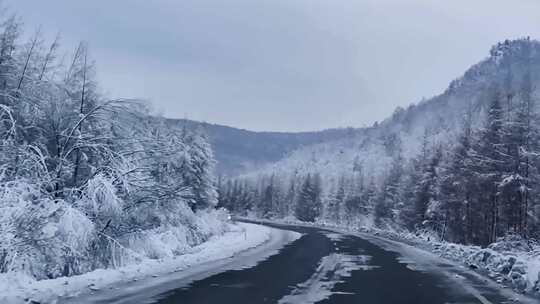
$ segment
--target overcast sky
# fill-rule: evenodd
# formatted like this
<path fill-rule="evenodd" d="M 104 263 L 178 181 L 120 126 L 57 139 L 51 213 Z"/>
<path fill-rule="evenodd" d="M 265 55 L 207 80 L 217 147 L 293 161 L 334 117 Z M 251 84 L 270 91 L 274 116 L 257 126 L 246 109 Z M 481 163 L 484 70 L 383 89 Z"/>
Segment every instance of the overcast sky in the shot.
<path fill-rule="evenodd" d="M 157 110 L 167 117 L 183 117 L 255 130 L 290 131 L 312 130 L 343 126 L 362 126 L 387 118 L 396 106 L 404 106 L 442 92 L 451 80 L 459 76 L 471 65 L 486 57 L 490 47 L 498 41 L 525 36 L 540 38 L 540 0 L 80 0 L 4 0 L 4 4 L 20 15 L 30 30 L 40 25 L 49 36 L 61 31 L 63 46 L 74 48 L 81 39 L 87 41 L 98 68 L 98 77 L 104 90 L 112 97 L 135 97 L 149 99 Z"/>

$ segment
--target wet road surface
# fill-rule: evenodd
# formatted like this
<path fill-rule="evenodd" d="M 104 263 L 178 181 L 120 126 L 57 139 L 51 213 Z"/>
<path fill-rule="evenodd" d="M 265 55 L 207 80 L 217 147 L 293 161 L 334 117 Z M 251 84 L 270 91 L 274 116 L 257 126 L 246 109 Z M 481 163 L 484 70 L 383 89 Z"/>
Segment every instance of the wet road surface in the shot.
<path fill-rule="evenodd" d="M 512 299 L 508 299 L 492 286 L 484 286 L 483 282 L 467 277 L 467 272 L 450 274 L 463 280 L 463 285 L 436 271 L 423 269 L 410 262 L 404 262 L 399 253 L 386 250 L 360 237 L 336 233 L 317 228 L 274 225 L 268 225 L 273 227 L 297 231 L 303 234 L 301 238 L 281 249 L 279 253 L 248 269 L 227 271 L 162 294 L 154 298 L 153 303 L 169 304 L 240 303 L 328 303 L 411 304 L 480 303 L 517 303 Z M 441 269 L 454 267 L 451 265 L 440 264 L 435 267 Z"/>

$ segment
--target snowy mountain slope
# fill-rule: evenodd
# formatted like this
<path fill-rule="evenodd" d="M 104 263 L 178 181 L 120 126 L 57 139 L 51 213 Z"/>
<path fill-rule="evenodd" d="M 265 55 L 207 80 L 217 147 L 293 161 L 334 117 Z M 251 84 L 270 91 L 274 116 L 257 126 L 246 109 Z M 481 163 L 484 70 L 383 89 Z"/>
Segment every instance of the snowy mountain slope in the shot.
<path fill-rule="evenodd" d="M 517 91 L 525 70 L 525 65 L 530 65 L 534 83 L 540 83 L 540 42 L 532 40 L 521 39 L 499 43 L 491 49 L 489 57 L 479 63 L 474 65 L 459 78 L 451 82 L 447 90 L 439 95 L 405 108 L 398 107 L 390 117 L 381 123 L 368 128 L 340 128 L 309 132 L 257 132 L 221 125 L 182 119 L 169 119 L 170 124 L 202 127 L 208 135 L 216 157 L 218 174 L 232 176 L 256 172 L 281 171 L 314 171 L 335 172 L 349 171 L 361 164 L 365 172 L 375 172 L 384 171 L 386 165 L 395 152 L 396 139 L 400 141 L 403 155 L 409 157 L 418 154 L 425 134 L 434 143 L 450 140 L 459 129 L 462 117 L 467 111 L 471 111 L 476 119 L 472 122 L 477 125 L 481 124 L 488 100 L 487 92 L 493 83 L 514 87 Z M 511 70 L 512 78 L 508 80 L 508 70 Z M 529 52 L 529 56 L 524 55 Z"/>
<path fill-rule="evenodd" d="M 302 147 L 290 153 L 289 156 L 256 172 L 251 172 L 248 177 L 264 173 L 295 173 L 320 172 L 329 177 L 356 170 L 361 170 L 368 175 L 377 177 L 386 171 L 392 157 L 399 153 L 406 159 L 414 156 L 421 152 L 424 141 L 431 146 L 454 141 L 464 116 L 467 112 L 471 112 L 473 128 L 481 125 L 489 102 L 489 94 L 494 84 L 517 92 L 526 71 L 530 70 L 533 84 L 540 85 L 540 42 L 527 38 L 499 43 L 492 47 L 489 57 L 472 67 L 461 77 L 451 82 L 447 90 L 439 95 L 404 109 L 399 107 L 394 111 L 393 115 L 381 123 L 368 128 L 360 129 L 346 137 Z"/>
<path fill-rule="evenodd" d="M 189 128 L 200 127 L 205 130 L 212 145 L 217 162 L 216 170 L 219 175 L 233 175 L 255 170 L 265 165 L 276 162 L 285 157 L 289 153 L 304 146 L 338 139 L 350 136 L 358 132 L 358 129 L 348 128 L 340 128 L 309 132 L 257 132 L 221 125 L 182 119 L 170 119 L 169 123 L 176 125 L 185 126 Z"/>

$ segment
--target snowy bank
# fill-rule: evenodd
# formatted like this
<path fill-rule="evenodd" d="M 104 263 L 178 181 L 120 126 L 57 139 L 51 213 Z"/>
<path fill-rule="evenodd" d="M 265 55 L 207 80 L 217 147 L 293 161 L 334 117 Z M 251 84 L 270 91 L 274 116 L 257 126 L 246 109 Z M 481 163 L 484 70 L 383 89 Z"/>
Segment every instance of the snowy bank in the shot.
<path fill-rule="evenodd" d="M 115 284 L 138 281 L 177 272 L 177 273 L 188 272 L 200 265 L 213 261 L 229 258 L 241 252 L 258 246 L 270 240 L 272 229 L 264 226 L 242 223 L 231 225 L 231 230 L 222 235 L 212 237 L 207 241 L 190 249 L 188 253 L 182 255 L 157 259 L 147 258 L 136 264 L 114 269 L 100 269 L 76 276 L 37 281 L 30 277 L 16 272 L 12 272 L 0 274 L 0 303 L 25 303 L 33 301 L 41 303 L 54 303 L 60 298 L 65 298 L 96 291 L 113 288 Z"/>
<path fill-rule="evenodd" d="M 407 244 L 419 249 L 425 250 L 450 261 L 456 262 L 480 274 L 489 278 L 505 287 L 509 287 L 520 293 L 536 296 L 540 296 L 540 246 L 537 241 L 525 240 L 516 236 L 509 236 L 502 238 L 485 248 L 478 246 L 457 244 L 438 240 L 437 236 L 426 234 L 383 230 L 372 228 L 360 227 L 346 230 L 373 235 Z"/>
<path fill-rule="evenodd" d="M 427 240 L 421 237 L 412 235 L 397 235 L 418 244 L 436 254 L 447 259 L 463 263 L 463 262 L 470 268 L 482 272 L 497 282 L 510 287 L 520 292 L 540 294 L 540 246 L 534 243 L 530 243 L 522 239 L 516 238 L 509 238 L 501 239 L 485 248 L 437 241 Z"/>

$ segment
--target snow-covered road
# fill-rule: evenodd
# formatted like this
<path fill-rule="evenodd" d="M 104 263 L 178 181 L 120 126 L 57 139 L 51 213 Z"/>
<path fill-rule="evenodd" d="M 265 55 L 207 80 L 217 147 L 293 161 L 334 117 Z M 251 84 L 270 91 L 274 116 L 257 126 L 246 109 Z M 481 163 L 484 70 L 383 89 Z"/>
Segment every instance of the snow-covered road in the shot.
<path fill-rule="evenodd" d="M 98 270 L 78 276 L 50 280 L 34 281 L 24 277 L 11 277 L 10 281 L 0 284 L 4 290 L 0 290 L 0 303 L 25 303 L 29 300 L 41 303 L 136 303 L 151 302 L 153 298 L 170 290 L 184 286 L 194 281 L 228 270 L 254 266 L 258 262 L 277 252 L 282 247 L 300 237 L 299 233 L 277 229 L 259 225 L 244 223 L 238 223 L 235 229 L 222 236 L 216 237 L 194 248 L 190 253 L 164 260 L 146 260 L 139 264 L 117 269 Z"/>

